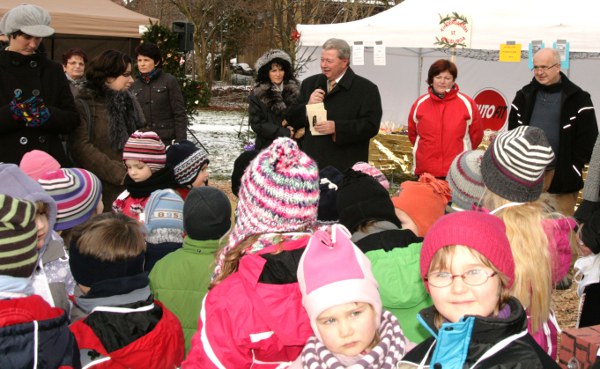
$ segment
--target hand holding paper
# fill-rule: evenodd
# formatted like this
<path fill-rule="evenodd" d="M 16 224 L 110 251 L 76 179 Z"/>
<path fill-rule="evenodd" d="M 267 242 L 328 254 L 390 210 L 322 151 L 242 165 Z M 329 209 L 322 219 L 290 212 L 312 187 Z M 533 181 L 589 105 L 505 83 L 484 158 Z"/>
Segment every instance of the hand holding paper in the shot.
<path fill-rule="evenodd" d="M 327 120 L 327 111 L 326 111 L 323 103 L 319 103 L 313 104 L 306 105 L 306 109 L 309 122 L 310 131 L 313 136 L 324 135 L 324 133 L 320 133 L 314 128 L 317 123 Z"/>

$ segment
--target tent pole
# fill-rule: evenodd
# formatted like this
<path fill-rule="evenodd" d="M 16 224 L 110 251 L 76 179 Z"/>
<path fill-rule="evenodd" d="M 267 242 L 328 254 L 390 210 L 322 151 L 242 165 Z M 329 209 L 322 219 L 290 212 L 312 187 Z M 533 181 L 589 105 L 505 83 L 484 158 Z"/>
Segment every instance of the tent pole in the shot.
<path fill-rule="evenodd" d="M 417 73 L 418 79 L 417 77 L 416 96 L 419 97 L 420 95 L 420 88 L 422 81 L 423 60 L 423 57 L 422 48 L 418 48 L 418 62 Z"/>

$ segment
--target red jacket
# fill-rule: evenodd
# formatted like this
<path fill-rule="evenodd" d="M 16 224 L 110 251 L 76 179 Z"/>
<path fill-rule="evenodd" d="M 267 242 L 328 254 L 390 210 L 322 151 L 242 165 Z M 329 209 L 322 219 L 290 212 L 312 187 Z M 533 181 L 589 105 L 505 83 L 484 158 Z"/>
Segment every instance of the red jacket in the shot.
<path fill-rule="evenodd" d="M 411 108 L 408 119 L 408 135 L 413 147 L 413 155 L 414 159 L 413 170 L 414 174 L 419 175 L 429 173 L 436 177 L 446 177 L 450 166 L 455 157 L 465 151 L 475 149 L 480 145 L 483 135 L 482 120 L 475 102 L 469 97 L 459 92 L 459 88 L 457 84 L 442 100 L 433 93 L 430 87 L 428 92 L 417 99 Z"/>
<path fill-rule="evenodd" d="M 150 196 L 135 198 L 130 195 L 129 191 L 126 190 L 121 193 L 113 203 L 112 208 L 113 212 L 118 213 L 122 213 L 127 216 L 142 222 L 146 222 L 141 215 L 144 211 Z"/>
<path fill-rule="evenodd" d="M 93 350 L 105 357 L 103 362 L 98 359 L 98 364 L 91 366 L 95 369 L 174 369 L 179 366 L 184 356 L 184 346 L 182 329 L 177 317 L 168 310 L 159 302 L 155 300 L 154 304 L 162 308 L 162 317 L 153 329 L 134 341 L 112 352 L 108 352 L 92 328 L 86 324 L 85 318 L 73 323 L 70 328 L 77 340 L 80 350 L 86 349 Z M 115 314 L 111 312 L 94 311 L 89 315 L 98 314 Z M 144 312 L 135 311 L 126 313 L 133 315 Z M 132 334 L 138 334 L 138 332 L 132 330 Z"/>
<path fill-rule="evenodd" d="M 208 369 L 213 368 L 241 369 L 276 368 L 281 364 L 294 361 L 300 353 L 308 338 L 313 334 L 308 317 L 301 303 L 302 298 L 297 282 L 280 284 L 272 284 L 258 281 L 267 261 L 259 255 L 273 253 L 279 249 L 279 244 L 265 248 L 257 253 L 244 256 L 240 261 L 238 271 L 230 275 L 218 285 L 208 292 L 203 302 L 198 325 L 198 332 L 192 337 L 192 347 L 182 368 Z M 282 247 L 284 251 L 273 257 L 285 258 L 285 253 L 297 251 L 292 279 L 296 280 L 295 271 L 301 253 L 309 240 L 309 236 L 284 243 Z"/>
<path fill-rule="evenodd" d="M 52 307 L 38 295 L 33 295 L 28 297 L 0 300 L 0 359 L 0 368 L 57 368 L 61 369 L 80 368 L 78 348 L 74 338 L 68 328 L 68 318 L 63 309 Z"/>

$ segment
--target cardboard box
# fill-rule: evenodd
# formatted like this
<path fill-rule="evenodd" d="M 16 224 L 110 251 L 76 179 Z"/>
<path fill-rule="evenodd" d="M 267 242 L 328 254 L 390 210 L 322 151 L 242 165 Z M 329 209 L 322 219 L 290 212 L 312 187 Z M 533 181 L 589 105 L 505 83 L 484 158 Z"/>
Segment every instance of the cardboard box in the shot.
<path fill-rule="evenodd" d="M 600 349 L 600 325 L 576 329 L 575 328 L 562 330 L 559 353 L 559 365 L 563 368 L 568 369 L 568 362 L 574 358 L 578 361 L 579 369 L 588 369 L 596 362 L 598 353 Z"/>

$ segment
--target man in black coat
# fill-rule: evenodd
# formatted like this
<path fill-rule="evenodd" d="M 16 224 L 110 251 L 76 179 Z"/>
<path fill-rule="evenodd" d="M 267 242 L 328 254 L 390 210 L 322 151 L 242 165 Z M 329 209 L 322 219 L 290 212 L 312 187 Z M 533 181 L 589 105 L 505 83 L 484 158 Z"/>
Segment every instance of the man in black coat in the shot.
<path fill-rule="evenodd" d="M 369 144 L 370 139 L 378 133 L 382 115 L 381 99 L 377 86 L 368 80 L 355 74 L 349 66 L 350 60 L 350 47 L 346 41 L 333 38 L 328 40 L 323 44 L 320 64 L 322 73 L 309 77 L 302 82 L 299 100 L 293 108 L 294 113 L 289 115 L 305 122 L 306 131 L 301 148 L 318 163 L 319 168 L 323 168 L 329 165 L 343 171 L 359 161 L 368 162 Z M 327 114 L 327 120 L 309 122 L 306 113 L 306 105 L 323 103 Z"/>

